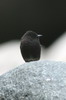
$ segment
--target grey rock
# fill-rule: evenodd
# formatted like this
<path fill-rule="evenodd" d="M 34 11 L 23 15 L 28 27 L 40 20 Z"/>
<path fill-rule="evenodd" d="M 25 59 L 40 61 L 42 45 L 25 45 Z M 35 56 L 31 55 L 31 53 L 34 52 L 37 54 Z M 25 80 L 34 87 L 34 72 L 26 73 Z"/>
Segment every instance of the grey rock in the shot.
<path fill-rule="evenodd" d="M 66 100 L 66 63 L 64 62 L 48 61 L 33 61 L 35 62 L 26 63 L 6 73 L 0 76 L 0 100 Z"/>

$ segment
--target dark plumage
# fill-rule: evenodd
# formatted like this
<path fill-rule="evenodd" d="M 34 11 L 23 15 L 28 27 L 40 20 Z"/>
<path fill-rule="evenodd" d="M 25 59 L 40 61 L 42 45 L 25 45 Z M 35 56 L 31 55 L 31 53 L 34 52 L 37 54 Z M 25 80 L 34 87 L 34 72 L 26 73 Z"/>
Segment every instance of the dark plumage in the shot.
<path fill-rule="evenodd" d="M 36 32 L 30 31 L 28 31 L 22 36 L 21 41 L 20 47 L 21 53 L 22 54 L 24 61 L 25 59 L 25 62 L 35 61 L 40 59 L 41 48 L 38 35 Z"/>

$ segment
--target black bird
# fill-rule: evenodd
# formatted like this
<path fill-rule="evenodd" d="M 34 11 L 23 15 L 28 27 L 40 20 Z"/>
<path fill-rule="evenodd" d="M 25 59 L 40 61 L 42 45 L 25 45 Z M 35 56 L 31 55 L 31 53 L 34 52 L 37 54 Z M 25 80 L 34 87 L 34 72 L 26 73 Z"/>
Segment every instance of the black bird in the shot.
<path fill-rule="evenodd" d="M 35 61 L 40 59 L 41 48 L 39 40 L 39 36 L 40 36 L 42 35 L 38 35 L 36 32 L 32 31 L 28 31 L 22 36 L 20 46 L 21 53 L 23 57 L 23 58 L 25 61 L 26 62 Z"/>

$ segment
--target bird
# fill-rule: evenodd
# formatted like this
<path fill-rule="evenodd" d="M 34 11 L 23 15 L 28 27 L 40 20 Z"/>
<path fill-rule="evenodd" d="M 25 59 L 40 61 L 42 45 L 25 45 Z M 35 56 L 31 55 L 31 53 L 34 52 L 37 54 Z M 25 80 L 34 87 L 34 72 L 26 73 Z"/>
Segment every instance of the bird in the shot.
<path fill-rule="evenodd" d="M 20 44 L 20 50 L 23 58 L 25 62 L 27 62 L 36 61 L 40 59 L 41 49 L 40 40 L 39 42 L 39 37 L 43 35 L 38 35 L 36 32 L 32 31 L 26 31 L 26 33 L 22 36 Z"/>

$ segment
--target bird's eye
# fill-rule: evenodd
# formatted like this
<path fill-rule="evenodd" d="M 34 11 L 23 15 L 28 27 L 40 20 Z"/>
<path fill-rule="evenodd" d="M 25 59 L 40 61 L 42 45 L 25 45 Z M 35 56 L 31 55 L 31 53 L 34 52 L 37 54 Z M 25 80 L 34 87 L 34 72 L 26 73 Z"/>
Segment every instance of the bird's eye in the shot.
<path fill-rule="evenodd" d="M 38 38 L 38 35 L 35 37 Z"/>

